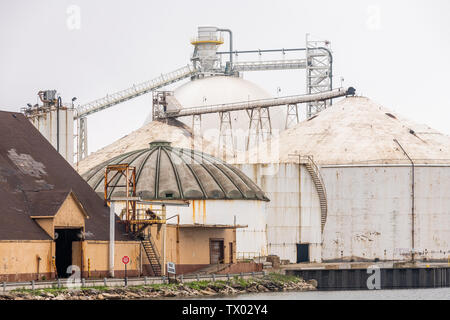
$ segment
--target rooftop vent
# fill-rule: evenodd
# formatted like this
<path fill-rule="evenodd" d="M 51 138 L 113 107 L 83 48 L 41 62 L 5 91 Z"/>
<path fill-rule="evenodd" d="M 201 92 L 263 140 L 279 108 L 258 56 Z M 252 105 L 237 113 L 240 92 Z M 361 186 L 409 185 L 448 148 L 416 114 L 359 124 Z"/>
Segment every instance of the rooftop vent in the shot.
<path fill-rule="evenodd" d="M 385 113 L 386 115 L 394 119 L 397 119 L 393 114 L 389 113 Z"/>
<path fill-rule="evenodd" d="M 171 146 L 171 142 L 166 141 L 162 140 L 156 140 L 151 142 L 150 142 L 149 146 L 151 147 L 149 148 L 162 147 L 169 147 Z"/>

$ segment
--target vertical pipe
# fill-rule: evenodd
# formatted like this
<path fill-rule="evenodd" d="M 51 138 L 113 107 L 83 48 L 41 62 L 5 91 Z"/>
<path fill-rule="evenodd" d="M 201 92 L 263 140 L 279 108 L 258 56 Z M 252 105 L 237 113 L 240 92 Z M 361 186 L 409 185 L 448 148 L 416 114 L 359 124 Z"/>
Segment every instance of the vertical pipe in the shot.
<path fill-rule="evenodd" d="M 397 139 L 393 139 L 401 149 L 411 163 L 411 175 L 412 179 L 411 186 L 411 210 L 412 218 L 411 225 L 412 223 L 411 234 L 411 244 L 412 250 L 411 255 L 411 259 L 414 264 L 415 260 L 415 231 L 414 233 L 415 227 L 415 166 L 413 161 L 406 152 L 398 141 Z"/>
<path fill-rule="evenodd" d="M 39 255 L 37 255 L 37 279 L 35 280 L 39 280 L 40 266 L 40 261 L 41 259 Z"/>
<path fill-rule="evenodd" d="M 142 262 L 143 264 L 142 259 L 142 242 L 140 242 L 139 247 L 139 276 L 141 277 L 143 273 L 142 270 Z"/>
<path fill-rule="evenodd" d="M 84 231 L 83 229 L 82 237 L 80 243 L 80 274 L 81 278 L 83 278 L 84 266 L 84 252 L 83 248 L 84 238 Z"/>
<path fill-rule="evenodd" d="M 110 205 L 110 224 L 109 251 L 109 273 L 111 277 L 114 277 L 114 257 L 115 251 L 114 253 L 115 237 L 115 202 L 111 200 Z"/>
<path fill-rule="evenodd" d="M 59 113 L 61 105 L 61 97 L 58 97 L 57 102 L 57 150 L 59 153 L 59 148 L 60 132 L 60 120 Z"/>
<path fill-rule="evenodd" d="M 298 219 L 299 227 L 299 243 L 302 243 L 302 233 L 301 229 L 302 223 L 302 219 L 301 215 L 302 213 L 302 199 L 301 194 L 302 190 L 301 185 L 301 157 L 299 154 L 298 171 L 298 179 L 299 195 L 298 193 L 299 201 L 299 221 Z"/>
<path fill-rule="evenodd" d="M 178 213 L 177 216 L 177 231 L 176 242 L 179 243 L 179 232 L 180 218 Z"/>
<path fill-rule="evenodd" d="M 233 46 L 232 31 L 229 29 L 216 29 L 221 32 L 225 32 L 229 33 L 230 47 L 230 53 L 229 57 L 230 61 L 230 73 L 232 72 L 233 66 Z"/>
<path fill-rule="evenodd" d="M 163 203 L 162 207 L 162 211 L 164 223 L 162 227 L 162 238 L 163 236 L 162 245 L 162 251 L 161 249 L 162 255 L 162 265 L 163 263 L 162 270 L 162 275 L 165 276 L 166 274 L 166 228 L 167 224 L 166 219 L 166 207 Z"/>

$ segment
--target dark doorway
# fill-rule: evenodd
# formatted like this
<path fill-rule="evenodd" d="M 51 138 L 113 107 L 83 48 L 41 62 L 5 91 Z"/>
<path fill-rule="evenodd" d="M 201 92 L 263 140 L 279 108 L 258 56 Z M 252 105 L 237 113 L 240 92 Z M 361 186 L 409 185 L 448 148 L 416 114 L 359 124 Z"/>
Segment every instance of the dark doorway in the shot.
<path fill-rule="evenodd" d="M 67 274 L 67 269 L 72 263 L 72 242 L 80 240 L 78 236 L 81 230 L 79 229 L 55 229 L 55 237 L 58 236 L 55 240 L 55 250 L 56 252 L 55 261 L 57 272 L 59 278 L 66 278 L 70 276 L 70 274 Z"/>
<path fill-rule="evenodd" d="M 212 264 L 216 264 L 223 263 L 224 261 L 224 240 L 222 239 L 210 239 L 210 263 Z"/>
<path fill-rule="evenodd" d="M 233 261 L 233 242 L 229 242 L 229 257 L 230 255 L 229 261 L 232 265 Z"/>
<path fill-rule="evenodd" d="M 309 244 L 297 244 L 297 263 L 309 262 Z"/>

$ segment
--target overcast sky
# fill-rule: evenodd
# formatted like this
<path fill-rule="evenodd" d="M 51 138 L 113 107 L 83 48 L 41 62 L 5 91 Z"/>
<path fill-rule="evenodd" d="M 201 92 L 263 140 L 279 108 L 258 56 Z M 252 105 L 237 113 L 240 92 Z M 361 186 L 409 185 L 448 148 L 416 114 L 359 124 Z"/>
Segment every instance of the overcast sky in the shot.
<path fill-rule="evenodd" d="M 198 25 L 210 25 L 232 29 L 235 50 L 304 47 L 306 32 L 331 41 L 334 57 L 335 87 L 344 77 L 344 85 L 356 87 L 357 92 L 417 122 L 424 123 L 449 135 L 450 100 L 448 95 L 450 82 L 450 0 L 342 1 L 263 1 L 230 0 L 224 1 L 126 1 L 2 0 L 0 6 L 0 110 L 17 111 L 28 103 L 36 103 L 38 90 L 56 89 L 66 102 L 75 96 L 81 104 L 150 79 L 188 64 L 192 49 L 190 38 L 196 35 Z M 151 108 L 151 95 L 146 95 L 88 117 L 90 153 L 140 127 Z M 244 78 L 255 82 L 275 96 L 277 87 L 281 87 L 282 95 L 305 93 L 304 70 L 284 72 L 261 72 L 244 74 Z"/>

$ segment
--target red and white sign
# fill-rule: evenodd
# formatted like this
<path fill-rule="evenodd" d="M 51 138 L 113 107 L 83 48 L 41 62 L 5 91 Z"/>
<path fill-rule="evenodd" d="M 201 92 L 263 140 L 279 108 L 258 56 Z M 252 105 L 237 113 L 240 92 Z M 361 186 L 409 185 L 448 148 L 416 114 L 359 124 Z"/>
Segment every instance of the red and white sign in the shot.
<path fill-rule="evenodd" d="M 130 260 L 128 256 L 124 256 L 122 259 L 122 261 L 124 264 L 128 264 Z"/>

